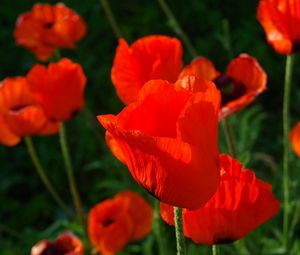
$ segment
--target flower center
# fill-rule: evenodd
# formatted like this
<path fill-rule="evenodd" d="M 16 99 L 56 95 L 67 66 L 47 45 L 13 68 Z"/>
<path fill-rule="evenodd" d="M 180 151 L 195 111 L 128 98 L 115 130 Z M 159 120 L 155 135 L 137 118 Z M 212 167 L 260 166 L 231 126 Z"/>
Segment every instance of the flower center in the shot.
<path fill-rule="evenodd" d="M 42 252 L 42 254 L 40 255 L 63 255 L 65 252 L 59 249 L 54 245 L 53 244 L 49 246 Z"/>
<path fill-rule="evenodd" d="M 54 22 L 48 22 L 44 24 L 43 23 L 43 27 L 46 29 L 50 29 L 54 26 Z"/>
<path fill-rule="evenodd" d="M 20 105 L 16 105 L 10 108 L 10 111 L 14 113 L 16 113 L 20 111 L 24 108 L 30 105 L 21 104 Z"/>
<path fill-rule="evenodd" d="M 221 105 L 223 106 L 228 103 L 232 101 L 237 99 L 242 96 L 246 93 L 246 88 L 244 84 L 240 82 L 236 81 L 224 74 L 222 74 L 216 78 L 213 82 L 214 82 L 221 93 Z"/>
<path fill-rule="evenodd" d="M 114 219 L 107 219 L 105 220 L 104 220 L 102 224 L 104 227 L 108 227 L 112 224 L 116 222 L 115 221 Z"/>

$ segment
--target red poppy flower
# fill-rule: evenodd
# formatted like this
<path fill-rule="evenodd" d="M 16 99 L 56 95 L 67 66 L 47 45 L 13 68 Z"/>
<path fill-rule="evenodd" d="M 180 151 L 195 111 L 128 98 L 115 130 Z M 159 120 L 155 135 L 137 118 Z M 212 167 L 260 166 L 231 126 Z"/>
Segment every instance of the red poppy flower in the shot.
<path fill-rule="evenodd" d="M 55 241 L 51 242 L 47 240 L 43 240 L 39 242 L 34 246 L 32 247 L 31 251 L 31 255 L 83 255 L 84 249 L 82 243 L 79 238 L 70 232 L 65 232 L 58 236 L 58 237 Z"/>
<path fill-rule="evenodd" d="M 263 27 L 266 33 L 266 37 L 269 44 L 280 54 L 291 54 L 295 52 L 299 52 L 300 48 L 300 34 L 299 30 L 300 22 L 299 0 L 260 0 L 257 12 L 257 17 L 259 21 Z"/>
<path fill-rule="evenodd" d="M 137 101 L 124 108 L 122 112 L 117 115 L 101 115 L 97 117 L 106 130 L 110 141 L 107 145 L 112 146 L 112 152 L 126 164 L 135 180 L 157 198 L 162 201 L 176 206 L 193 209 L 197 208 L 207 201 L 214 193 L 219 183 L 218 158 L 218 119 L 220 99 L 220 94 L 212 82 L 205 82 L 201 79 L 194 77 L 190 77 L 188 85 L 187 78 L 174 85 L 162 80 L 152 80 L 145 84 L 141 90 Z M 180 87 L 192 86 L 199 87 L 199 92 L 193 93 Z"/>
<path fill-rule="evenodd" d="M 267 76 L 262 68 L 259 64 L 256 59 L 246 54 L 242 54 L 232 60 L 227 69 L 226 74 L 222 74 L 217 71 L 211 61 L 203 57 L 198 57 L 189 65 L 184 68 L 179 76 L 181 78 L 187 75 L 193 75 L 201 77 L 208 80 L 214 81 L 221 93 L 222 102 L 221 105 L 221 117 L 227 116 L 241 109 L 253 101 L 257 95 L 263 92 L 266 88 Z"/>
<path fill-rule="evenodd" d="M 111 255 L 121 250 L 131 241 L 139 240 L 145 237 L 151 231 L 153 214 L 150 206 L 146 200 L 138 194 L 131 191 L 125 191 L 117 194 L 114 198 L 105 200 L 105 201 L 99 203 L 90 210 L 88 220 L 88 227 L 90 239 L 96 250 L 97 251 L 104 255 Z"/>
<path fill-rule="evenodd" d="M 297 156 L 300 157 L 300 122 L 297 122 L 291 131 L 290 130 L 289 136 L 292 147 Z"/>
<path fill-rule="evenodd" d="M 177 80 L 179 74 L 182 67 L 182 47 L 180 42 L 178 39 L 161 35 L 150 35 L 142 38 L 133 43 L 130 47 L 124 39 L 120 39 L 118 48 L 117 48 L 113 67 L 111 73 L 111 78 L 119 97 L 124 104 L 128 104 L 136 100 L 139 91 L 146 82 L 153 79 L 163 79 L 173 83 Z"/>
<path fill-rule="evenodd" d="M 14 35 L 15 35 L 16 43 L 28 49 L 34 53 L 38 59 L 45 61 L 49 59 L 53 54 L 56 48 L 74 48 L 76 42 L 80 40 L 86 33 L 86 27 L 85 23 L 81 17 L 63 4 L 59 3 L 53 6 L 49 4 L 41 4 L 39 3 L 34 5 L 31 11 L 23 14 L 18 18 Z"/>
<path fill-rule="evenodd" d="M 86 78 L 80 65 L 72 62 L 70 59 L 64 58 L 58 62 L 49 64 L 48 68 L 38 64 L 33 67 L 29 72 L 27 76 L 30 88 L 36 100 L 43 108 L 47 116 L 51 119 L 57 121 L 64 121 L 68 120 L 78 113 L 82 109 L 84 102 L 83 94 L 86 82 Z"/>
<path fill-rule="evenodd" d="M 184 231 L 185 235 L 197 243 L 204 243 L 208 245 L 232 242 L 241 238 L 275 215 L 279 209 L 279 201 L 276 199 L 271 191 L 271 185 L 255 177 L 254 172 L 248 169 L 242 169 L 242 164 L 233 158 L 224 154 L 220 154 L 220 161 L 221 182 L 214 196 L 202 207 L 196 210 L 191 210 L 183 209 L 183 217 Z M 174 219 L 173 207 L 169 205 L 161 203 L 161 216 L 169 225 L 174 225 Z"/>
<path fill-rule="evenodd" d="M 44 135 L 53 134 L 58 132 L 59 127 L 58 123 L 49 121 L 43 110 L 35 101 L 29 89 L 27 81 L 25 77 L 17 77 L 15 78 L 5 78 L 0 85 L 0 121 L 1 125 L 0 136 L 0 142 L 8 146 L 12 146 L 18 143 L 21 137 L 39 134 Z"/>

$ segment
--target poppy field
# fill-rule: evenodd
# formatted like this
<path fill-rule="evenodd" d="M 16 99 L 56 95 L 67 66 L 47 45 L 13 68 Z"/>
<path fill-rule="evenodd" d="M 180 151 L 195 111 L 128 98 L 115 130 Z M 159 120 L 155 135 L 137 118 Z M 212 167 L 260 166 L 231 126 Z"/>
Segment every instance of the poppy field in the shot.
<path fill-rule="evenodd" d="M 88 254 L 117 255 L 194 255 L 201 254 L 224 255 L 238 254 L 243 255 L 300 255 L 300 172 L 300 63 L 298 55 L 300 51 L 300 0 L 214 1 L 171 1 L 167 0 L 125 1 L 109 0 L 69 1 L 1 0 L 0 11 L 0 255 L 84 255 Z"/>

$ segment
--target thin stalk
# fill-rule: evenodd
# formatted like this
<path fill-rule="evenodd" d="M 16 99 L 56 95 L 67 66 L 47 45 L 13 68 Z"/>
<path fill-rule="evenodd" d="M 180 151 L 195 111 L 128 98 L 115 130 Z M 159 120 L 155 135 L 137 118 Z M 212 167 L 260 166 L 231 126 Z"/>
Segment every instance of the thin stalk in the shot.
<path fill-rule="evenodd" d="M 212 245 L 212 255 L 219 255 L 219 250 L 217 245 Z"/>
<path fill-rule="evenodd" d="M 184 32 L 175 16 L 165 1 L 166 0 L 158 0 L 158 2 L 168 19 L 169 19 L 171 26 L 176 34 L 178 35 L 185 45 L 192 57 L 197 57 L 197 55 L 198 55 L 196 50 L 189 39 L 185 32 Z"/>
<path fill-rule="evenodd" d="M 66 136 L 65 127 L 63 123 L 61 123 L 59 137 L 60 135 L 60 144 L 64 160 L 66 172 L 67 174 L 69 185 L 72 196 L 76 209 L 77 214 L 80 220 L 85 231 L 86 231 L 86 228 L 84 214 L 83 212 L 81 200 L 79 195 L 76 182 L 74 177 L 72 164 L 67 143 Z"/>
<path fill-rule="evenodd" d="M 225 116 L 222 120 L 223 129 L 225 134 L 226 141 L 228 146 L 229 153 L 234 157 L 237 157 L 237 155 L 235 147 L 234 138 L 230 123 L 229 124 L 229 119 L 226 117 Z M 226 51 L 227 51 L 229 62 L 233 57 L 233 52 L 232 48 L 230 32 L 230 28 L 229 23 L 227 19 L 223 19 L 222 23 L 223 31 L 223 45 Z"/>
<path fill-rule="evenodd" d="M 155 203 L 154 218 L 154 225 L 153 230 L 156 237 L 157 242 L 158 246 L 159 253 L 160 255 L 164 255 L 166 254 L 165 250 L 167 246 L 164 234 L 163 233 L 162 225 L 162 221 L 160 217 L 160 204 L 159 200 L 155 199 Z"/>
<path fill-rule="evenodd" d="M 27 137 L 24 137 L 24 140 L 27 147 L 28 152 L 30 156 L 34 166 L 39 176 L 46 188 L 53 198 L 61 208 L 63 208 L 69 217 L 73 217 L 74 215 L 73 213 L 63 201 L 55 190 L 47 176 L 45 171 L 41 164 L 31 139 L 28 135 Z"/>
<path fill-rule="evenodd" d="M 101 3 L 104 10 L 106 16 L 116 37 L 119 38 L 123 37 L 122 34 L 122 33 L 118 25 L 114 16 L 111 8 L 108 1 L 106 0 L 100 0 Z"/>
<path fill-rule="evenodd" d="M 5 232 L 11 236 L 16 238 L 20 240 L 21 241 L 25 242 L 29 242 L 24 236 L 15 230 L 11 229 L 11 228 L 0 223 L 0 233 L 3 232 Z"/>
<path fill-rule="evenodd" d="M 221 122 L 222 122 L 223 128 L 225 134 L 226 140 L 228 147 L 230 155 L 234 157 L 237 157 L 237 155 L 235 147 L 233 133 L 228 119 L 226 117 L 224 118 L 223 118 Z"/>
<path fill-rule="evenodd" d="M 227 52 L 229 61 L 233 58 L 233 53 L 231 40 L 230 31 L 230 27 L 229 23 L 227 19 L 223 19 L 222 23 L 223 31 L 223 41 L 224 47 Z"/>
<path fill-rule="evenodd" d="M 290 151 L 289 144 L 289 140 L 288 135 L 290 127 L 290 118 L 289 114 L 290 100 L 290 91 L 292 79 L 292 72 L 293 68 L 294 56 L 292 55 L 288 55 L 286 60 L 285 77 L 284 83 L 283 106 L 283 112 L 282 110 L 283 118 L 283 189 L 284 197 L 283 226 L 284 242 L 285 248 L 288 248 L 289 232 L 289 212 L 290 208 L 289 199 L 289 149 Z"/>
<path fill-rule="evenodd" d="M 176 207 L 175 207 L 174 208 L 174 213 L 175 229 L 176 235 L 177 251 L 177 255 L 185 255 L 186 253 L 185 240 L 183 230 L 182 210 L 182 208 Z"/>

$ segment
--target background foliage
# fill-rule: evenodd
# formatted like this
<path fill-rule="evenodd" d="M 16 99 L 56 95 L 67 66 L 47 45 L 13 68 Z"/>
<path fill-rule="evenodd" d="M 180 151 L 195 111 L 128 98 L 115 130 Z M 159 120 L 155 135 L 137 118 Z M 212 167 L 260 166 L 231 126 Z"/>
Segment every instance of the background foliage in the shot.
<path fill-rule="evenodd" d="M 234 55 L 245 52 L 257 58 L 268 74 L 268 90 L 249 107 L 230 119 L 235 136 L 239 157 L 249 168 L 253 168 L 258 176 L 271 183 L 278 198 L 282 198 L 281 186 L 282 138 L 281 116 L 283 81 L 285 58 L 276 54 L 266 43 L 264 33 L 256 19 L 257 1 L 240 1 L 226 0 L 204 1 L 192 0 L 186 1 L 174 0 L 168 2 L 183 28 L 200 54 L 212 60 L 220 71 L 225 71 L 229 60 L 223 41 L 223 20 L 229 21 Z M 67 124 L 68 137 L 76 176 L 86 213 L 92 205 L 125 189 L 135 190 L 143 194 L 150 201 L 154 200 L 133 181 L 128 171 L 109 152 L 103 139 L 104 131 L 96 121 L 95 116 L 101 113 L 116 113 L 123 107 L 116 95 L 110 80 L 110 72 L 117 43 L 99 0 L 79 1 L 69 0 L 64 3 L 78 12 L 86 21 L 88 28 L 87 36 L 79 43 L 76 51 L 62 50 L 62 55 L 69 57 L 83 66 L 88 82 L 85 94 L 86 100 L 86 109 L 77 117 Z M 34 170 L 24 144 L 11 148 L 0 146 L 0 255 L 28 254 L 32 245 L 42 238 L 53 238 L 61 231 L 69 229 L 80 235 L 80 229 L 76 223 L 68 223 L 66 216 L 47 193 Z M 29 10 L 36 1 L 30 0 L 0 0 L 0 80 L 10 76 L 24 75 L 37 62 L 32 54 L 14 44 L 13 32 L 18 15 Z M 162 11 L 157 1 L 151 0 L 132 0 L 126 1 L 110 0 L 111 5 L 125 38 L 130 42 L 149 34 L 163 34 L 175 36 L 172 26 Z M 221 247 L 222 254 L 237 254 L 235 249 L 239 249 L 239 254 L 280 254 L 281 238 L 281 213 L 276 217 L 246 237 L 245 241 Z M 34 141 L 41 159 L 51 179 L 64 199 L 71 205 L 71 201 L 57 137 L 35 137 Z M 293 254 L 300 254 L 299 195 L 300 160 L 293 155 L 291 166 L 291 196 L 293 200 L 292 216 L 293 221 L 291 230 L 295 232 Z M 293 79 L 291 104 L 292 124 L 300 118 L 300 71 L 298 58 Z M 151 234 L 145 241 L 129 245 L 122 254 L 155 254 L 155 240 Z M 206 246 L 200 247 L 189 242 L 190 255 L 209 250 Z M 220 126 L 220 150 L 225 153 L 227 149 Z M 174 242 L 173 229 L 167 226 L 165 230 L 171 242 Z M 185 48 L 184 63 L 189 63 L 192 58 Z M 170 254 L 174 254 L 175 244 L 170 246 Z M 247 253 L 245 246 L 252 252 Z M 57 1 L 47 1 L 53 4 Z"/>

